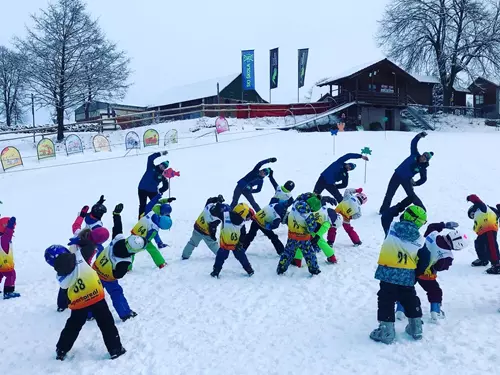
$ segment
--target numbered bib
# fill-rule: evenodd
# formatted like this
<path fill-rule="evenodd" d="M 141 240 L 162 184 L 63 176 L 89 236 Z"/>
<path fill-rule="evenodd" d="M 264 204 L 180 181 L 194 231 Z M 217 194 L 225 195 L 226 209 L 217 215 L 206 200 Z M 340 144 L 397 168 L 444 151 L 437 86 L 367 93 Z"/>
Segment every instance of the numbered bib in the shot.
<path fill-rule="evenodd" d="M 288 228 L 290 233 L 295 234 L 304 235 L 309 233 L 308 230 L 306 220 L 295 208 L 292 208 L 292 209 L 288 217 Z"/>
<path fill-rule="evenodd" d="M 256 213 L 255 220 L 261 227 L 266 228 L 271 225 L 276 218 L 278 218 L 278 216 L 275 210 L 274 209 L 275 204 L 272 204 L 265 207 L 261 210 Z"/>
<path fill-rule="evenodd" d="M 88 265 L 79 252 L 76 255 L 76 269 L 75 276 L 67 291 L 69 300 L 70 300 L 69 308 L 73 310 L 86 308 L 100 301 L 105 298 L 104 289 L 97 273 Z"/>
<path fill-rule="evenodd" d="M 242 224 L 238 225 L 233 224 L 230 219 L 229 213 L 225 212 L 224 215 L 224 219 L 220 235 L 220 247 L 227 250 L 235 250 L 240 238 Z"/>
<path fill-rule="evenodd" d="M 382 245 L 379 257 L 378 264 L 381 265 L 393 268 L 410 269 L 416 269 L 418 257 L 417 255 L 419 250 L 424 246 L 425 239 L 421 236 L 416 241 L 412 242 L 403 241 L 398 237 L 393 229 L 394 223 L 393 223 L 385 240 Z"/>
<path fill-rule="evenodd" d="M 479 235 L 483 234 L 490 231 L 498 231 L 498 226 L 497 217 L 495 213 L 487 206 L 487 211 L 488 212 L 484 213 L 479 210 L 475 213 L 474 218 L 474 223 L 473 230 Z"/>
<path fill-rule="evenodd" d="M 113 264 L 110 258 L 109 253 L 109 247 L 108 247 L 100 253 L 96 259 L 92 267 L 97 273 L 100 279 L 106 281 L 112 281 L 116 280 L 113 275 Z"/>
<path fill-rule="evenodd" d="M 3 251 L 4 250 L 0 248 L 0 272 L 9 272 L 14 270 L 14 263 L 13 250 L 11 244 L 9 245 L 10 249 L 8 254 Z"/>

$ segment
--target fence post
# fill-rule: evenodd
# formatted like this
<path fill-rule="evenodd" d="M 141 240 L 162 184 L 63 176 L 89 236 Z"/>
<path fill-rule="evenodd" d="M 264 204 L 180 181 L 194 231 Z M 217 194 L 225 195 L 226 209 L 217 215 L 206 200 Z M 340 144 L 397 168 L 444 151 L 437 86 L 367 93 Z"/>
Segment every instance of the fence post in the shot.
<path fill-rule="evenodd" d="M 250 110 L 250 103 L 248 103 L 247 106 L 247 118 L 248 118 L 252 117 L 250 115 L 251 108 Z"/>

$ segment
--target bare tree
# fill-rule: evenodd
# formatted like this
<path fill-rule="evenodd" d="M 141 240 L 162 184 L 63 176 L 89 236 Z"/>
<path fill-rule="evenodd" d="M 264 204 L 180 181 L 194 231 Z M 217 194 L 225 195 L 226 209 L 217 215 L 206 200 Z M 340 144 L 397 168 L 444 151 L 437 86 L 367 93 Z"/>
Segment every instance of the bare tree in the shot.
<path fill-rule="evenodd" d="M 27 36 L 25 40 L 17 39 L 18 48 L 27 55 L 27 71 L 32 89 L 36 92 L 36 98 L 39 105 L 52 107 L 56 115 L 58 130 L 57 140 L 62 141 L 64 137 L 64 123 L 65 111 L 84 103 L 88 97 L 88 82 L 93 82 L 90 86 L 92 91 L 91 99 L 95 99 L 102 88 L 101 84 L 94 84 L 94 76 L 100 76 L 92 70 L 97 66 L 103 66 L 96 60 L 102 59 L 110 63 L 109 56 L 96 55 L 96 51 L 109 52 L 104 46 L 110 45 L 105 39 L 96 21 L 91 19 L 82 0 L 57 0 L 37 15 L 31 15 L 35 25 L 27 30 Z M 103 90 L 110 93 L 114 90 L 109 84 Z M 125 70 L 125 81 L 129 73 Z M 118 92 L 123 89 L 120 85 Z M 116 48 L 111 52 L 116 53 Z"/>
<path fill-rule="evenodd" d="M 5 117 L 6 123 L 9 128 L 13 123 L 16 124 L 22 121 L 24 105 L 26 105 L 25 100 L 26 78 L 24 74 L 23 63 L 23 59 L 20 54 L 10 50 L 3 46 L 0 46 L 0 113 Z"/>
<path fill-rule="evenodd" d="M 500 1 L 496 0 L 394 0 L 386 9 L 383 19 L 379 23 L 379 31 L 377 37 L 380 46 L 385 50 L 389 57 L 402 64 L 406 69 L 416 72 L 432 73 L 438 75 L 443 89 L 443 104 L 449 106 L 454 85 L 465 74 L 470 78 L 480 76 L 496 76 L 500 70 Z"/>

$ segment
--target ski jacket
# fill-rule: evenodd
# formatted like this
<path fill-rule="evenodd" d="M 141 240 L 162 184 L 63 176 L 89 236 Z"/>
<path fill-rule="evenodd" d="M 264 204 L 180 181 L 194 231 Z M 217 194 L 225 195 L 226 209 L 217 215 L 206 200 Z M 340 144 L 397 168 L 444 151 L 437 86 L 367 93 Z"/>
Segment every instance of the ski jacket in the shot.
<path fill-rule="evenodd" d="M 251 193 L 260 192 L 262 187 L 263 182 L 263 178 L 259 174 L 260 168 L 264 165 L 271 162 L 271 158 L 262 161 L 257 164 L 253 169 L 237 182 L 237 186 L 241 189 L 251 190 Z"/>
<path fill-rule="evenodd" d="M 348 153 L 338 159 L 334 162 L 321 173 L 321 176 L 325 182 L 329 185 L 334 185 L 339 189 L 344 188 L 348 186 L 349 175 L 347 170 L 345 168 L 345 164 L 348 160 L 353 159 L 358 159 L 362 158 L 362 154 L 352 153 Z M 338 181 L 342 182 L 339 184 L 335 185 Z"/>
<path fill-rule="evenodd" d="M 421 138 L 420 134 L 415 136 L 411 142 L 410 150 L 411 152 L 410 156 L 408 157 L 396 168 L 395 173 L 397 176 L 404 180 L 409 180 L 418 173 L 420 174 L 420 179 L 414 183 L 414 186 L 419 186 L 425 183 L 427 179 L 427 169 L 429 165 L 429 162 L 421 163 L 418 160 L 421 155 L 417 149 L 418 143 Z"/>
<path fill-rule="evenodd" d="M 168 181 L 154 163 L 154 160 L 161 156 L 161 153 L 157 152 L 149 156 L 148 158 L 146 170 L 144 174 L 139 183 L 138 189 L 143 190 L 149 192 L 159 193 L 163 193 L 168 190 Z M 158 185 L 162 182 L 162 186 L 159 190 Z"/>

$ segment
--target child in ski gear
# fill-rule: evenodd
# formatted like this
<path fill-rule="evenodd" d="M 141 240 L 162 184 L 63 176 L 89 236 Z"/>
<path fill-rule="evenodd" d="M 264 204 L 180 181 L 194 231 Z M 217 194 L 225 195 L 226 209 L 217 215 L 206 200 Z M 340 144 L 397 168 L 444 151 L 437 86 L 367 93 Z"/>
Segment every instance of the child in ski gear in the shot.
<path fill-rule="evenodd" d="M 273 170 L 270 170 L 269 179 L 275 190 L 275 195 L 271 198 L 270 204 L 281 203 L 286 203 L 287 208 L 292 205 L 294 200 L 291 193 L 295 187 L 295 183 L 291 180 L 287 181 L 284 185 L 280 186 L 279 185 L 274 178 L 274 174 Z"/>
<path fill-rule="evenodd" d="M 419 300 L 415 288 L 416 277 L 424 273 L 430 262 L 430 252 L 425 246 L 425 240 L 418 231 L 427 222 L 427 215 L 425 210 L 418 206 L 412 205 L 408 207 L 394 206 L 384 212 L 382 216 L 382 222 L 386 236 L 381 248 L 375 278 L 380 281 L 380 289 L 378 293 L 378 309 L 377 318 L 379 322 L 379 327 L 370 333 L 370 339 L 390 345 L 395 339 L 395 331 L 394 327 L 395 317 L 394 305 L 398 300 L 404 308 L 409 321 L 405 331 L 416 340 L 422 339 L 422 314 Z M 402 212 L 399 222 L 391 222 Z"/>
<path fill-rule="evenodd" d="M 320 271 L 312 242 L 312 234 L 315 233 L 317 224 L 313 213 L 319 211 L 321 207 L 321 197 L 313 193 L 306 193 L 298 196 L 292 207 L 291 211 L 288 216 L 288 239 L 283 254 L 281 255 L 277 270 L 278 275 L 284 274 L 292 261 L 297 250 L 301 249 L 307 264 L 309 272 L 313 275 L 318 275 Z"/>
<path fill-rule="evenodd" d="M 146 206 L 145 213 L 131 231 L 131 234 L 146 238 L 146 243 L 145 250 L 149 253 L 155 264 L 160 269 L 164 268 L 167 264 L 164 258 L 158 249 L 162 249 L 166 247 L 159 235 L 159 230 L 161 229 L 166 230 L 171 228 L 172 221 L 169 215 L 159 215 L 154 212 L 153 208 L 161 198 L 161 194 L 157 194 Z M 132 256 L 132 262 L 128 269 L 131 271 L 135 256 Z M 158 246 L 158 248 L 152 243 L 153 238 Z M 160 211 L 167 212 L 169 209 L 160 209 Z"/>
<path fill-rule="evenodd" d="M 478 259 L 472 262 L 472 266 L 487 266 L 490 261 L 492 265 L 486 272 L 490 274 L 500 274 L 500 255 L 497 241 L 498 223 L 498 217 L 499 213 L 495 208 L 488 206 L 476 195 L 472 194 L 467 197 L 467 201 L 473 204 L 468 211 L 468 215 L 470 219 L 474 220 L 473 230 L 478 235 L 474 243 Z"/>
<path fill-rule="evenodd" d="M 245 253 L 241 247 L 240 241 L 246 235 L 245 222 L 250 220 L 254 217 L 255 213 L 246 203 L 238 203 L 232 210 L 227 206 L 220 211 L 216 213 L 217 217 L 221 220 L 222 224 L 220 234 L 220 247 L 217 252 L 213 270 L 210 275 L 218 278 L 224 263 L 231 251 L 240 263 L 249 276 L 253 275 L 254 271 Z"/>
<path fill-rule="evenodd" d="M 139 219 L 145 210 L 148 197 L 151 201 L 158 193 L 162 194 L 168 190 L 169 186 L 167 178 L 162 174 L 168 167 L 170 162 L 165 161 L 157 165 L 154 162 L 158 157 L 168 155 L 167 151 L 153 153 L 148 158 L 146 170 L 140 181 L 138 188 L 139 204 Z M 162 183 L 162 187 L 158 189 L 159 183 Z"/>
<path fill-rule="evenodd" d="M 223 205 L 224 199 L 222 195 L 215 197 L 210 197 L 206 202 L 204 209 L 195 222 L 193 231 L 190 239 L 183 249 L 182 257 L 183 261 L 189 259 L 193 251 L 200 243 L 202 239 L 212 252 L 216 255 L 219 249 L 219 245 L 216 238 L 217 227 L 221 222 L 220 215 Z"/>
<path fill-rule="evenodd" d="M 455 222 L 435 223 L 429 225 L 424 235 L 425 239 L 425 245 L 430 253 L 430 261 L 429 265 L 421 275 L 417 276 L 417 281 L 427 294 L 430 305 L 431 318 L 433 322 L 437 322 L 437 318 L 444 318 L 444 313 L 441 309 L 443 292 L 437 280 L 437 272 L 448 270 L 453 261 L 453 251 L 460 251 L 466 246 L 467 236 L 455 228 L 459 225 Z M 401 320 L 404 315 L 404 309 L 398 301 L 396 312 L 398 319 Z M 448 233 L 443 235 L 439 234 L 445 229 L 449 229 Z"/>
<path fill-rule="evenodd" d="M 123 204 L 118 204 L 113 211 L 113 223 L 112 240 L 108 247 L 99 252 L 92 267 L 97 273 L 103 286 L 110 296 L 114 307 L 121 320 L 125 321 L 138 315 L 130 308 L 127 300 L 124 295 L 123 290 L 118 281 L 125 276 L 132 261 L 132 256 L 143 249 L 145 245 L 145 240 L 141 237 L 133 235 L 126 239 L 123 234 L 123 230 L 121 218 L 121 213 L 123 210 Z"/>
<path fill-rule="evenodd" d="M 242 195 L 246 198 L 255 211 L 260 211 L 260 206 L 256 202 L 253 196 L 253 194 L 261 191 L 263 183 L 263 179 L 271 172 L 271 168 L 259 169 L 264 165 L 268 163 L 274 163 L 278 160 L 275 158 L 270 158 L 260 162 L 248 173 L 243 178 L 239 180 L 233 194 L 233 198 L 230 207 L 233 208 L 237 205 L 240 197 Z"/>
<path fill-rule="evenodd" d="M 389 183 L 383 202 L 379 211 L 381 214 L 390 207 L 393 198 L 399 186 L 402 186 L 407 195 L 403 203 L 405 205 L 415 204 L 425 209 L 425 207 L 419 197 L 415 194 L 414 187 L 422 185 L 427 181 L 427 170 L 430 160 L 434 154 L 433 152 L 425 152 L 421 155 L 418 150 L 418 142 L 423 138 L 427 136 L 427 132 L 421 132 L 414 137 L 411 143 L 411 155 L 404 160 L 396 169 Z M 420 175 L 420 179 L 416 182 L 412 179 L 418 172 Z"/>
<path fill-rule="evenodd" d="M 258 231 L 260 230 L 266 237 L 270 239 L 278 255 L 282 254 L 284 250 L 284 247 L 278 237 L 273 231 L 273 230 L 278 228 L 287 211 L 288 204 L 288 200 L 282 203 L 276 203 L 268 205 L 256 213 L 254 218 L 252 221 L 249 231 L 242 241 L 241 246 L 245 252 L 255 238 Z"/>
<path fill-rule="evenodd" d="M 349 172 L 356 168 L 356 164 L 352 163 L 345 163 L 351 159 L 362 159 L 366 161 L 369 160 L 367 156 L 355 153 L 350 153 L 341 157 L 334 162 L 322 172 L 314 188 L 314 193 L 321 194 L 326 189 L 336 200 L 338 202 L 342 201 L 342 196 L 339 190 L 347 187 L 349 179 Z M 336 183 L 340 181 L 340 184 Z"/>
<path fill-rule="evenodd" d="M 0 283 L 5 276 L 5 280 L 3 294 L 4 299 L 16 298 L 21 296 L 19 293 L 15 292 L 15 288 L 16 274 L 15 267 L 12 244 L 12 240 L 16 223 L 16 217 L 5 217 L 0 219 Z"/>
<path fill-rule="evenodd" d="M 75 253 L 62 253 L 55 258 L 54 265 L 61 288 L 67 291 L 67 296 L 70 302 L 71 315 L 67 321 L 56 346 L 56 359 L 63 360 L 71 349 L 87 319 L 88 314 L 92 313 L 102 334 L 107 350 L 113 360 L 126 352 L 121 343 L 120 337 L 113 318 L 105 299 L 104 290 L 98 275 L 85 260 L 94 250 L 94 246 L 84 246 Z"/>
<path fill-rule="evenodd" d="M 361 205 L 365 204 L 367 200 L 367 196 L 363 192 L 363 188 L 345 190 L 343 199 L 336 207 L 335 211 L 342 216 L 343 220 L 342 226 L 355 246 L 359 246 L 362 243 L 358 235 L 352 226 L 350 222 L 361 217 Z M 329 229 L 327 238 L 329 246 L 331 246 L 335 243 L 337 232 L 337 228 L 333 226 Z"/>
<path fill-rule="evenodd" d="M 312 243 L 315 253 L 321 251 L 325 254 L 327 262 L 331 264 L 337 263 L 337 260 L 335 256 L 334 250 L 330 244 L 325 241 L 324 236 L 327 233 L 331 227 L 339 228 L 342 222 L 341 216 L 335 212 L 335 210 L 328 205 L 334 206 L 337 203 L 333 197 L 325 196 L 321 198 L 321 209 L 313 214 L 316 221 L 316 230 L 313 234 Z M 291 264 L 300 268 L 302 264 L 303 255 L 301 250 L 298 249 Z"/>

